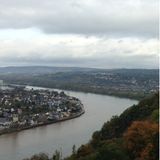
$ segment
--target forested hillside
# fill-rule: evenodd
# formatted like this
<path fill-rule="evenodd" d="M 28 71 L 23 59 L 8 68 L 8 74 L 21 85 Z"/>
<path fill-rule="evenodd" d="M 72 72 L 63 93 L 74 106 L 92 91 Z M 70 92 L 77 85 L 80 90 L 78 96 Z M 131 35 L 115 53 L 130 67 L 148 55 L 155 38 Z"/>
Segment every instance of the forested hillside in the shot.
<path fill-rule="evenodd" d="M 159 149 L 158 150 L 159 145 L 158 141 L 159 129 L 158 125 L 159 121 L 159 94 L 157 93 L 153 95 L 141 101 L 140 101 L 138 105 L 134 105 L 126 110 L 119 116 L 113 116 L 111 120 L 105 123 L 100 131 L 94 132 L 90 141 L 76 150 L 75 146 L 73 146 L 73 150 L 72 155 L 64 160 L 157 160 L 159 159 L 158 155 Z M 46 154 L 38 154 L 40 155 L 35 155 L 27 160 L 50 160 Z M 51 160 L 61 160 L 60 152 L 56 151 Z"/>
<path fill-rule="evenodd" d="M 87 92 L 102 94 L 118 96 L 119 97 L 124 97 L 136 99 L 142 99 L 151 93 L 158 91 L 158 84 L 159 80 L 158 77 L 159 71 L 156 69 L 114 69 L 110 70 L 104 69 L 70 68 L 66 68 L 38 67 L 19 67 L 17 70 L 13 71 L 13 68 L 3 68 L 5 69 L 0 68 L 0 79 L 9 84 L 11 83 L 18 84 L 38 86 L 51 88 L 55 88 L 69 90 Z"/>

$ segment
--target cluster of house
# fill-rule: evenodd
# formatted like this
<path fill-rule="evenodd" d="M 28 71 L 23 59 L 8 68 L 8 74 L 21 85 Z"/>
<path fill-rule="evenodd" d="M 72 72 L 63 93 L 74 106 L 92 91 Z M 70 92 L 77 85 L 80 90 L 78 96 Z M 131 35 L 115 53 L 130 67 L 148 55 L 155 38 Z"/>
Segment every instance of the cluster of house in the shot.
<path fill-rule="evenodd" d="M 64 119 L 68 117 L 68 118 L 77 114 L 81 112 L 83 108 L 83 106 L 80 100 L 74 97 L 69 96 L 62 92 L 59 93 L 55 91 L 43 90 L 28 90 L 21 88 L 15 88 L 11 90 L 0 90 L 0 130 L 2 130 L 6 128 L 11 128 L 27 126 L 31 126 L 40 124 L 44 124 L 51 121 L 52 122 Z"/>

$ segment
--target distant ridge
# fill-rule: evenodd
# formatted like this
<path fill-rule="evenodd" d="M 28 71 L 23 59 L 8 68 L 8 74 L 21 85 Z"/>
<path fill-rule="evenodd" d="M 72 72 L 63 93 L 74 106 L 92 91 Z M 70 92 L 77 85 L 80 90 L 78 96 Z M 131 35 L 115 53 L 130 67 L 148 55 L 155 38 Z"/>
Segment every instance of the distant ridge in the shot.
<path fill-rule="evenodd" d="M 47 73 L 47 74 L 51 73 L 64 72 L 76 72 L 99 71 L 105 71 L 120 72 L 133 71 L 131 72 L 143 71 L 148 70 L 152 71 L 153 70 L 157 70 L 158 72 L 158 69 L 129 69 L 125 68 L 109 69 L 91 68 L 75 67 L 64 67 L 48 66 L 9 66 L 7 67 L 0 67 L 0 74 L 11 74 L 9 73 L 18 74 L 43 74 Z"/>
<path fill-rule="evenodd" d="M 21 73 L 26 74 L 24 73 L 29 74 L 39 74 L 50 73 L 65 72 L 72 72 L 83 71 L 87 71 L 97 70 L 99 69 L 89 68 L 71 67 L 59 67 L 43 66 L 10 66 L 8 67 L 0 67 L 0 73 L 3 74 L 15 73 L 19 74 Z"/>
<path fill-rule="evenodd" d="M 66 90 L 70 90 L 86 92 L 101 94 L 112 95 L 123 97 L 140 99 L 145 97 L 147 95 L 158 90 L 158 78 L 159 73 L 158 69 L 102 69 L 88 68 L 68 67 L 64 67 L 30 66 L 25 66 L 21 67 L 0 67 L 0 79 L 9 84 L 16 84 L 36 86 L 51 88 L 57 88 Z"/>

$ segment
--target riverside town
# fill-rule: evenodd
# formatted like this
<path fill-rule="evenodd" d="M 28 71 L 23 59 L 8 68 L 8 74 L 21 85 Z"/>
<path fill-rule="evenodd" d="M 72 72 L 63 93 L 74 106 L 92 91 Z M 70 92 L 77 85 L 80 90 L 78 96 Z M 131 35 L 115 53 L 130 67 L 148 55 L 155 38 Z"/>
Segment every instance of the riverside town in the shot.
<path fill-rule="evenodd" d="M 83 105 L 79 99 L 67 95 L 63 92 L 58 93 L 57 91 L 41 90 L 28 89 L 24 87 L 12 86 L 12 88 L 2 89 L 0 89 L 0 134 L 8 133 L 22 130 L 32 128 L 39 126 L 58 122 L 78 117 L 84 113 L 84 110 Z"/>

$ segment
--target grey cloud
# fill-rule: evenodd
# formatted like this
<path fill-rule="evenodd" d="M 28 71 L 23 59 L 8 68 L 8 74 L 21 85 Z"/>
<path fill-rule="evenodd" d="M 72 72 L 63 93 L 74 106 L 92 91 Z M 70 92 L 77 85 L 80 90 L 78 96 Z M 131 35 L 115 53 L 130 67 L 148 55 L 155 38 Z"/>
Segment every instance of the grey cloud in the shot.
<path fill-rule="evenodd" d="M 36 65 L 53 66 L 80 67 L 85 67 L 104 68 L 158 68 L 158 58 L 157 61 L 155 55 L 145 56 L 134 56 L 136 55 L 128 56 L 129 57 L 116 54 L 118 55 L 113 55 L 101 56 L 100 53 L 98 57 L 98 55 L 93 57 L 86 58 L 80 57 L 64 57 L 66 56 L 59 58 L 60 57 L 54 58 L 49 58 L 51 57 L 46 58 L 40 57 L 28 57 L 26 58 L 13 56 L 8 58 L 9 57 L 2 58 L 0 61 L 1 66 L 6 66 L 10 65 L 22 66 L 26 65 L 29 66 Z"/>
<path fill-rule="evenodd" d="M 76 0 L 71 0 L 67 1 L 63 0 L 56 1 L 46 0 L 16 0 L 12 1 L 8 0 L 0 0 L 0 28 L 17 28 L 15 29 L 23 28 L 27 28 L 34 27 L 39 29 L 46 33 L 51 34 L 72 34 L 95 35 L 118 36 L 128 37 L 130 36 L 145 37 L 158 37 L 158 0 L 153 1 L 145 0 L 119 0 L 115 1 L 107 0 L 94 0 L 90 1 L 84 0 L 80 1 Z"/>

